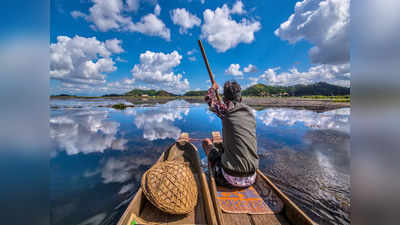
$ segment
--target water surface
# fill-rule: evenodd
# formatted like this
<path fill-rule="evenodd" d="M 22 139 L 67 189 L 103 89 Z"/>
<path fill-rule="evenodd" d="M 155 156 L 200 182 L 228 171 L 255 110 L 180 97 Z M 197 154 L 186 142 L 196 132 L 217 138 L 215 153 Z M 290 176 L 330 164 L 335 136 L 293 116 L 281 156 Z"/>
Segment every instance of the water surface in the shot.
<path fill-rule="evenodd" d="M 51 100 L 50 132 L 53 148 L 51 160 L 51 223 L 63 225 L 90 224 L 116 224 L 140 185 L 140 177 L 158 158 L 163 151 L 174 142 L 181 132 L 188 132 L 192 138 L 202 138 L 209 137 L 212 131 L 221 130 L 221 123 L 218 117 L 209 112 L 205 104 L 191 103 L 181 100 L 177 100 L 150 106 L 136 106 L 122 111 L 103 106 L 115 103 L 108 100 L 87 101 L 83 100 Z M 260 169 L 274 180 L 280 188 L 318 223 L 325 224 L 348 224 L 350 220 L 350 165 L 349 124 L 350 108 L 345 108 L 321 113 L 305 110 L 298 110 L 283 108 L 268 108 L 260 111 L 254 110 L 257 120 L 257 130 L 258 152 L 260 156 Z M 193 143 L 200 149 L 200 143 Z M 202 159 L 205 155 L 200 150 Z"/>

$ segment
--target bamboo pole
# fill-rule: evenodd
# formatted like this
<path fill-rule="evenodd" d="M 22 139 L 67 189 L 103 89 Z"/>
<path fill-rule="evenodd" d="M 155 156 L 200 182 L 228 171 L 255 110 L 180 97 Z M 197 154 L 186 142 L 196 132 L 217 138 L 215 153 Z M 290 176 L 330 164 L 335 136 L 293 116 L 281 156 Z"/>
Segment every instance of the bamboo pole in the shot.
<path fill-rule="evenodd" d="M 208 61 L 204 48 L 201 40 L 199 38 L 198 42 L 203 58 L 204 61 L 210 78 L 211 83 L 214 84 L 216 83 Z M 218 93 L 218 90 L 215 90 L 217 99 L 220 104 L 221 102 L 221 101 L 220 97 Z"/>

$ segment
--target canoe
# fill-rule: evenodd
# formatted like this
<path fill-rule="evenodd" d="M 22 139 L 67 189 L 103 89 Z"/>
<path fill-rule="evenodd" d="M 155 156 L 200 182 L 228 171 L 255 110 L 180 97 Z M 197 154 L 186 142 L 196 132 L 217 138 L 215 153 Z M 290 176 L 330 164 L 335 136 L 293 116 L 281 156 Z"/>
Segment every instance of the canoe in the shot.
<path fill-rule="evenodd" d="M 264 188 L 269 186 L 276 195 L 282 200 L 284 204 L 283 208 L 281 212 L 277 214 L 256 215 L 242 214 L 236 214 L 224 213 L 221 209 L 219 205 L 216 200 L 217 191 L 214 175 L 214 171 L 209 167 L 209 177 L 210 185 L 209 185 L 217 222 L 220 225 L 228 225 L 235 224 L 240 225 L 244 224 L 261 225 L 279 225 L 283 224 L 302 225 L 315 225 L 315 223 L 295 204 L 265 175 L 259 170 L 257 170 L 257 174 L 256 181 L 253 185 L 257 189 Z M 222 146 L 222 138 L 219 132 L 212 132 L 212 140 L 214 145 L 218 148 Z"/>
<path fill-rule="evenodd" d="M 283 201 L 284 205 L 283 210 L 278 214 L 266 215 L 231 214 L 222 212 L 216 200 L 217 192 L 213 170 L 209 167 L 209 177 L 208 181 L 201 167 L 200 160 L 197 148 L 191 143 L 187 133 L 182 133 L 179 139 L 166 150 L 160 157 L 157 162 L 175 160 L 185 162 L 191 169 L 195 177 L 198 188 L 198 202 L 194 211 L 186 215 L 173 215 L 165 213 L 154 207 L 146 198 L 143 193 L 140 187 L 137 192 L 118 222 L 118 225 L 147 224 L 200 224 L 223 225 L 237 224 L 238 225 L 250 224 L 255 225 L 278 225 L 282 224 L 287 225 L 316 225 L 313 221 L 297 206 L 265 175 L 259 170 L 257 170 L 257 176 L 255 185 L 258 189 L 269 186 L 278 197 Z M 222 139 L 219 132 L 212 132 L 213 142 L 216 147 L 222 146 Z"/>
<path fill-rule="evenodd" d="M 217 225 L 215 213 L 206 176 L 202 170 L 199 156 L 197 148 L 189 141 L 189 135 L 186 133 L 182 133 L 176 143 L 172 144 L 160 157 L 157 162 L 166 161 L 182 161 L 190 167 L 195 177 L 198 189 L 198 202 L 195 208 L 191 213 L 184 215 L 173 215 L 165 213 L 156 208 L 148 201 L 140 188 L 139 189 L 118 222 L 118 225 L 147 224 L 204 224 Z"/>

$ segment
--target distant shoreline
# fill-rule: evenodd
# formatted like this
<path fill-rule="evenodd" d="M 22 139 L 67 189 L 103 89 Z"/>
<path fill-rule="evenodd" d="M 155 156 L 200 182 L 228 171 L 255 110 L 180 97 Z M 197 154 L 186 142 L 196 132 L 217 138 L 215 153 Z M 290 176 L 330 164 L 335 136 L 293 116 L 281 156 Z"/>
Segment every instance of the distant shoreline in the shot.
<path fill-rule="evenodd" d="M 320 112 L 327 111 L 340 108 L 349 107 L 351 106 L 350 99 L 342 100 L 344 99 L 338 99 L 334 97 L 330 98 L 329 97 L 321 98 L 314 98 L 311 96 L 309 97 L 243 97 L 243 102 L 248 105 L 258 110 L 261 110 L 270 107 L 280 107 L 285 108 L 304 109 L 316 111 Z M 75 96 L 51 96 L 50 99 L 69 100 L 69 99 L 92 100 L 98 99 L 119 100 L 125 100 L 134 104 L 134 105 L 147 104 L 155 104 L 157 103 L 162 104 L 172 100 L 182 99 L 187 101 L 191 103 L 204 103 L 204 96 L 185 96 L 163 97 L 140 97 L 126 96 L 104 97 L 97 97 Z"/>

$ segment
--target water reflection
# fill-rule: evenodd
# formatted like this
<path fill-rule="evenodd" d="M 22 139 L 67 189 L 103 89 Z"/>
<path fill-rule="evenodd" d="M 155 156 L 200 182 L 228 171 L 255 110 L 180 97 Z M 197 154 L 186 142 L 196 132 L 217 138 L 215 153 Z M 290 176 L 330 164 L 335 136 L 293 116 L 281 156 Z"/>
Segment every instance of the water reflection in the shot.
<path fill-rule="evenodd" d="M 297 203 L 317 222 L 321 224 L 350 224 L 350 139 L 349 133 L 350 129 L 349 119 L 350 115 L 350 109 L 341 109 L 320 113 L 304 110 L 278 109 L 267 109 L 256 114 L 263 126 L 258 125 L 257 133 L 259 145 L 260 163 L 261 169 L 273 179 L 277 185 Z"/>
<path fill-rule="evenodd" d="M 143 108 L 139 110 L 132 108 L 126 113 L 135 115 L 134 122 L 136 127 L 143 130 L 143 138 L 151 141 L 159 139 L 164 139 L 168 138 L 177 139 L 181 133 L 181 129 L 174 125 L 175 120 L 182 120 L 183 116 L 187 116 L 190 111 L 190 104 L 185 101 L 181 100 L 175 100 L 155 107 Z"/>
<path fill-rule="evenodd" d="M 350 109 L 346 108 L 338 109 L 322 113 L 318 113 L 313 111 L 307 110 L 299 110 L 279 108 L 272 108 L 261 111 L 257 115 L 258 119 L 259 119 L 267 126 L 273 126 L 275 127 L 284 125 L 287 126 L 292 126 L 296 124 L 301 124 L 307 127 L 317 129 L 334 129 L 342 131 L 349 133 L 350 131 L 349 117 L 350 113 Z"/>
<path fill-rule="evenodd" d="M 53 156 L 50 163 L 51 169 L 51 212 L 52 224 L 116 224 L 140 185 L 141 176 L 158 158 L 163 151 L 183 132 L 189 132 L 191 137 L 198 138 L 209 137 L 212 130 L 221 130 L 221 122 L 216 116 L 208 111 L 206 104 L 193 104 L 182 101 L 171 101 L 165 104 L 158 104 L 150 106 L 138 106 L 121 111 L 94 105 L 90 107 L 87 103 L 80 103 L 68 99 L 67 103 L 57 102 L 58 106 L 68 104 L 70 107 L 52 108 L 50 123 L 51 137 L 54 148 Z M 260 167 L 262 171 L 272 177 L 278 186 L 320 224 L 349 224 L 350 204 L 350 164 L 349 123 L 350 109 L 340 109 L 321 113 L 305 110 L 272 108 L 255 112 L 257 120 L 257 137 L 260 159 Z M 74 107 L 84 104 L 84 108 Z M 201 149 L 200 144 L 195 142 L 196 146 Z M 201 156 L 205 156 L 200 149 Z"/>
<path fill-rule="evenodd" d="M 81 153 L 86 154 L 96 152 L 103 152 L 104 150 L 109 148 L 117 150 L 124 150 L 127 140 L 123 138 L 117 138 L 118 129 L 120 125 L 118 122 L 107 120 L 109 111 L 105 110 L 78 110 L 76 111 L 65 111 L 64 114 L 52 116 L 50 120 L 50 136 L 53 143 L 59 149 L 65 150 L 70 155 Z"/>

